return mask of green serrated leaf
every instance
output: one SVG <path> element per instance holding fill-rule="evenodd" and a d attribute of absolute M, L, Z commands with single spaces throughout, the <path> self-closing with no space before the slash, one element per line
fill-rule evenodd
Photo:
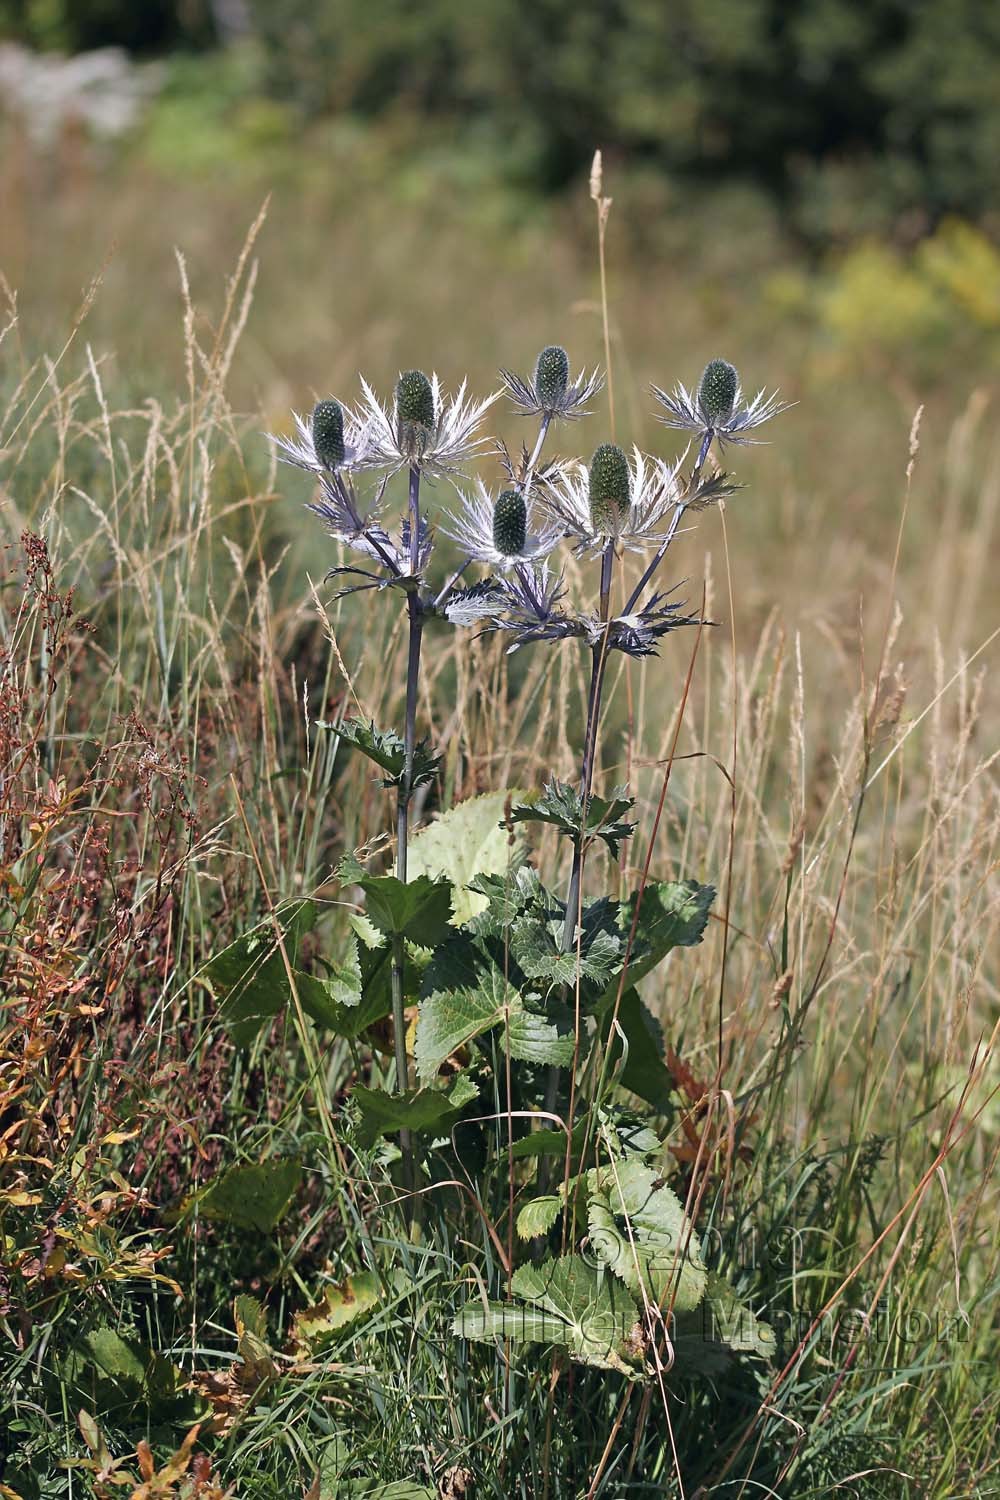
<path fill-rule="evenodd" d="M 317 721 L 317 726 L 332 731 L 348 744 L 361 751 L 385 773 L 382 784 L 387 788 L 401 784 L 405 768 L 405 743 L 394 731 L 379 731 L 372 722 L 368 724 L 356 719 L 346 719 L 337 724 Z M 421 741 L 415 746 L 411 790 L 435 778 L 440 767 L 440 757 L 430 753 L 426 741 Z"/>
<path fill-rule="evenodd" d="M 703 1331 L 735 1352 L 749 1354 L 770 1360 L 776 1352 L 776 1340 L 772 1329 L 755 1315 L 724 1278 L 715 1273 L 708 1272 L 705 1299 L 702 1305 L 706 1315 Z"/>
<path fill-rule="evenodd" d="M 312 901 L 297 901 L 277 909 L 273 915 L 209 960 L 203 971 L 220 1002 L 220 1016 L 239 1046 L 248 1046 L 261 1028 L 272 1020 L 291 1000 L 285 957 L 295 965 L 303 935 L 314 927 L 316 906 Z"/>
<path fill-rule="evenodd" d="M 487 898 L 487 905 L 479 914 L 470 919 L 468 925 L 471 931 L 484 938 L 503 936 L 517 917 L 529 911 L 546 916 L 553 904 L 534 870 L 529 866 L 522 865 L 509 875 L 478 875 L 469 882 L 470 890 Z"/>
<path fill-rule="evenodd" d="M 642 893 L 638 923 L 627 972 L 628 983 L 633 986 L 654 969 L 671 950 L 677 947 L 694 946 L 701 942 L 716 893 L 713 887 L 691 881 L 647 884 Z M 625 937 L 630 933 L 638 897 L 634 895 L 628 902 L 623 903 L 619 919 Z M 605 994 L 612 1002 L 617 987 L 613 984 Z"/>
<path fill-rule="evenodd" d="M 292 1327 L 292 1341 L 298 1349 L 309 1357 L 335 1340 L 342 1330 L 373 1310 L 382 1301 L 382 1290 L 377 1276 L 372 1272 L 361 1272 L 335 1285 L 327 1285 L 315 1305 L 296 1313 Z"/>
<path fill-rule="evenodd" d="M 608 1056 L 613 1067 L 627 1053 L 618 1076 L 618 1084 L 643 1099 L 661 1114 L 671 1112 L 674 1086 L 672 1077 L 662 1058 L 663 1044 L 662 1029 L 633 987 L 623 994 L 617 1013 L 617 1032 L 611 1036 L 613 1008 L 608 1006 L 602 1024 L 602 1039 L 610 1042 Z M 624 1043 L 619 1032 L 624 1034 Z"/>
<path fill-rule="evenodd" d="M 491 875 L 504 876 L 518 864 L 523 856 L 522 845 L 511 846 L 510 835 L 500 821 L 508 798 L 521 795 L 515 791 L 498 791 L 469 799 L 448 810 L 410 840 L 408 852 L 408 872 L 411 879 L 422 874 L 432 877 L 444 877 L 452 883 L 453 925 L 460 926 L 487 909 L 490 900 L 470 884 L 476 876 Z"/>
<path fill-rule="evenodd" d="M 137 1394 L 145 1385 L 148 1359 L 141 1354 L 137 1345 L 132 1341 L 126 1341 L 114 1330 L 107 1326 L 101 1326 L 85 1334 L 83 1341 L 92 1362 L 102 1375 L 123 1387 L 129 1387 Z"/>
<path fill-rule="evenodd" d="M 295 1159 L 285 1158 L 260 1163 L 234 1166 L 216 1176 L 206 1187 L 186 1202 L 185 1209 L 196 1202 L 201 1217 L 245 1229 L 267 1232 L 273 1229 L 283 1216 L 300 1184 L 302 1176 L 301 1166 Z"/>
<path fill-rule="evenodd" d="M 645 1295 L 664 1306 L 670 1301 L 678 1312 L 696 1308 L 705 1293 L 707 1275 L 697 1237 L 679 1199 L 653 1169 L 634 1157 L 588 1172 L 588 1219 L 590 1244 L 597 1258 L 637 1295 Z"/>
<path fill-rule="evenodd" d="M 437 951 L 427 970 L 416 1034 L 415 1053 L 419 1076 L 430 1081 L 448 1056 L 458 1048 L 504 1023 L 508 1028 L 512 1056 L 521 1060 L 569 1066 L 573 1056 L 573 1037 L 555 1023 L 527 1009 L 521 995 L 490 956 L 469 937 L 455 937 Z"/>
<path fill-rule="evenodd" d="M 525 1008 L 512 1012 L 509 1022 L 509 1040 L 511 1056 L 518 1060 L 549 1066 L 567 1068 L 572 1065 L 575 1052 L 575 1043 L 571 1024 L 560 1024 Z"/>
<path fill-rule="evenodd" d="M 582 933 L 579 950 L 564 951 L 560 946 L 559 932 L 562 924 L 546 922 L 533 915 L 524 915 L 515 921 L 511 929 L 511 950 L 520 968 L 529 979 L 543 981 L 550 986 L 574 986 L 578 978 L 586 983 L 605 987 L 621 966 L 622 939 L 620 934 L 612 931 L 598 931 L 592 934 Z"/>
<path fill-rule="evenodd" d="M 424 874 L 404 883 L 392 875 L 376 876 L 368 876 L 356 882 L 366 894 L 366 914 L 378 930 L 386 935 L 401 934 L 412 942 L 431 949 L 442 941 L 448 931 L 451 914 L 452 883 L 445 879 L 432 879 Z"/>
<path fill-rule="evenodd" d="M 404 1127 L 412 1133 L 432 1131 L 436 1134 L 446 1134 L 465 1106 L 479 1094 L 474 1081 L 461 1074 L 448 1089 L 423 1088 L 393 1094 L 359 1085 L 354 1088 L 351 1097 L 362 1115 L 357 1138 L 361 1147 L 370 1147 L 379 1137 L 393 1134 Z"/>
<path fill-rule="evenodd" d="M 233 1306 L 234 1320 L 238 1338 L 246 1332 L 261 1340 L 267 1340 L 267 1321 L 265 1309 L 258 1299 L 248 1294 L 238 1294 L 234 1299 Z"/>
<path fill-rule="evenodd" d="M 548 1195 L 531 1200 L 519 1210 L 516 1221 L 516 1228 L 519 1239 L 526 1241 L 547 1234 L 556 1222 L 563 1207 L 563 1198 L 558 1195 Z"/>
<path fill-rule="evenodd" d="M 610 800 L 594 795 L 589 798 L 585 819 L 582 796 L 575 787 L 554 779 L 545 784 L 541 795 L 532 800 L 524 800 L 511 809 L 511 822 L 539 821 L 554 826 L 565 836 L 588 843 L 599 837 L 607 845 L 613 857 L 617 859 L 621 841 L 631 836 L 635 825 L 622 819 L 631 810 L 635 800 L 616 792 Z"/>
<path fill-rule="evenodd" d="M 512 1290 L 518 1302 L 477 1304 L 471 1300 L 455 1319 L 454 1331 L 469 1339 L 505 1338 L 517 1342 L 536 1342 L 566 1349 L 574 1361 L 613 1370 L 634 1378 L 640 1373 L 643 1344 L 638 1310 L 632 1298 L 613 1278 L 605 1276 L 577 1255 L 519 1267 L 512 1279 Z"/>

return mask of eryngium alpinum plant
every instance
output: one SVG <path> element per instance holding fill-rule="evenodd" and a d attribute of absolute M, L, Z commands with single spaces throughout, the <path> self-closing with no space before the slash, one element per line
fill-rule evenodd
<path fill-rule="evenodd" d="M 359 406 L 323 399 L 291 440 L 275 439 L 284 458 L 313 472 L 319 489 L 310 507 L 353 560 L 331 569 L 341 594 L 362 594 L 367 609 L 399 605 L 405 612 L 408 642 L 405 718 L 400 730 L 347 718 L 324 727 L 371 759 L 395 800 L 395 867 L 381 872 L 353 853 L 342 859 L 339 878 L 366 906 L 343 955 L 324 978 L 283 968 L 299 1004 L 318 1025 L 349 1039 L 369 1083 L 355 1085 L 345 1116 L 353 1147 L 413 1220 L 428 1219 L 434 1197 L 463 1181 L 489 1223 L 490 1254 L 467 1302 L 455 1308 L 454 1334 L 463 1339 L 540 1343 L 638 1382 L 657 1377 L 676 1359 L 691 1373 L 715 1371 L 721 1354 L 765 1361 L 771 1334 L 704 1263 L 696 1223 L 665 1178 L 660 1122 L 669 1086 L 659 1030 L 639 987 L 672 950 L 701 942 L 715 891 L 696 880 L 643 884 L 624 900 L 583 894 L 586 853 L 600 840 L 615 858 L 633 829 L 626 786 L 606 798 L 593 792 L 603 688 L 612 655 L 654 656 L 673 632 L 704 623 L 659 582 L 681 519 L 732 493 L 736 485 L 711 459 L 713 445 L 749 442 L 751 432 L 783 408 L 773 395 L 744 400 L 735 368 L 723 359 L 710 360 L 695 391 L 652 389 L 665 423 L 691 432 L 693 458 L 672 462 L 601 441 L 586 458 L 541 460 L 552 422 L 579 419 L 604 382 L 598 374 L 574 374 L 562 347 L 542 349 L 530 378 L 500 372 L 517 411 L 538 422 L 535 441 L 516 458 L 496 443 L 501 472 L 494 482 L 460 477 L 488 448 L 481 424 L 500 392 L 472 402 L 464 386 L 449 400 L 436 377 L 412 369 L 400 375 L 389 406 L 364 382 Z M 583 645 L 591 665 L 579 778 L 573 785 L 552 778 L 538 792 L 503 805 L 504 792 L 460 806 L 440 822 L 454 842 L 482 848 L 482 867 L 462 884 L 442 838 L 432 874 L 425 858 L 413 879 L 408 865 L 414 792 L 439 776 L 439 761 L 417 726 L 418 685 L 425 634 L 447 628 L 502 632 L 509 647 Z M 569 843 L 563 891 L 547 889 L 518 841 L 522 825 L 551 824 Z M 555 559 L 561 546 L 572 549 L 594 582 L 591 595 L 573 598 Z M 611 609 L 615 568 L 630 552 L 643 555 L 642 572 L 618 613 Z M 279 914 L 290 952 L 313 914 L 301 901 Z M 428 513 L 424 480 L 450 480 L 458 498 Z M 383 1078 L 374 1039 L 390 1017 L 394 1065 Z M 400 470 L 408 476 L 402 514 L 392 518 L 389 480 Z M 439 534 L 459 553 L 439 575 L 433 567 Z"/>

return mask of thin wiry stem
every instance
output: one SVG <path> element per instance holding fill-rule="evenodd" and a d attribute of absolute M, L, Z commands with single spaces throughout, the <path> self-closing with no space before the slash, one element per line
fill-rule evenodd
<path fill-rule="evenodd" d="M 416 725 L 417 696 L 423 624 L 423 607 L 419 594 L 419 585 L 415 583 L 407 592 L 409 627 L 404 743 L 404 769 L 397 800 L 397 846 L 396 877 L 404 883 L 407 879 L 408 824 L 412 788 Z M 402 934 L 394 934 L 392 948 L 392 994 L 396 1071 L 395 1092 L 405 1091 L 409 1083 L 405 1028 L 404 977 L 405 944 Z M 410 468 L 409 489 L 410 573 L 415 579 L 419 566 L 420 526 L 419 492 L 420 488 L 420 468 L 415 465 Z M 404 1184 L 408 1191 L 413 1191 L 415 1180 L 412 1144 L 409 1130 L 400 1131 Z"/>
<path fill-rule="evenodd" d="M 608 657 L 606 632 L 593 648 L 591 673 L 581 774 L 582 824 L 586 825 L 587 809 L 592 787 L 601 702 L 607 658 Z M 583 855 L 584 838 L 582 832 L 574 842 L 574 851 L 563 936 L 563 947 L 567 952 L 572 947 L 577 923 Z M 607 544 L 602 555 L 600 594 L 600 617 L 606 624 L 609 618 L 611 584 L 614 555 L 614 542 Z"/>
<path fill-rule="evenodd" d="M 687 501 L 681 501 L 676 508 L 666 535 L 632 592 L 622 612 L 626 615 L 631 614 L 643 592 L 656 573 L 674 537 L 687 506 Z M 696 490 L 703 466 L 708 454 L 713 437 L 713 433 L 706 433 L 703 439 L 696 464 L 688 483 L 687 492 L 689 496 Z"/>
<path fill-rule="evenodd" d="M 534 448 L 528 462 L 525 477 L 520 488 L 525 492 L 530 486 L 530 481 L 539 458 L 552 418 L 552 413 L 544 413 L 541 419 L 539 431 Z"/>

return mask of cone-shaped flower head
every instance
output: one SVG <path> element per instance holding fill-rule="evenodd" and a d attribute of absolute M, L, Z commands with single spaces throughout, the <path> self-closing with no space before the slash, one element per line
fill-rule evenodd
<path fill-rule="evenodd" d="M 566 350 L 560 346 L 547 346 L 538 354 L 532 379 L 527 380 L 506 369 L 500 371 L 503 382 L 519 413 L 549 419 L 575 420 L 587 414 L 588 404 L 604 385 L 604 377 L 595 369 L 589 376 L 583 371 L 573 380 Z"/>
<path fill-rule="evenodd" d="M 397 428 L 397 440 L 401 450 L 418 458 L 424 453 L 434 433 L 435 427 L 435 411 L 434 394 L 430 380 L 422 371 L 412 370 L 400 374 L 395 388 L 395 404 Z"/>
<path fill-rule="evenodd" d="M 454 395 L 450 398 L 442 389 L 436 374 L 429 376 L 418 370 L 410 370 L 399 375 L 390 409 L 383 406 L 367 381 L 362 378 L 363 401 L 362 412 L 366 422 L 367 447 L 364 467 L 394 471 L 414 465 L 427 475 L 453 474 L 470 460 L 476 458 L 489 439 L 477 433 L 485 413 L 500 393 L 495 392 L 478 402 L 467 397 L 465 380 Z"/>
<path fill-rule="evenodd" d="M 337 400 L 329 398 L 319 401 L 307 419 L 294 412 L 295 436 L 270 435 L 281 459 L 314 474 L 319 480 L 342 471 L 365 467 L 368 457 L 370 423 Z"/>
<path fill-rule="evenodd" d="M 559 410 L 567 391 L 569 380 L 569 360 L 565 349 L 560 346 L 548 346 L 539 353 L 535 367 L 534 388 L 543 413 L 554 414 Z"/>
<path fill-rule="evenodd" d="M 618 535 L 629 514 L 631 499 L 631 477 L 625 452 L 616 445 L 608 443 L 599 446 L 594 452 L 589 469 L 589 499 L 591 524 L 594 532 L 611 536 Z"/>
<path fill-rule="evenodd" d="M 494 496 L 478 478 L 471 493 L 459 491 L 460 508 L 445 518 L 441 530 L 455 541 L 466 558 L 502 571 L 543 560 L 555 547 L 564 533 L 564 528 L 545 517 L 539 525 L 533 494 L 511 487 Z"/>
<path fill-rule="evenodd" d="M 522 556 L 525 549 L 527 533 L 527 505 L 522 492 L 509 488 L 498 495 L 493 508 L 493 542 L 498 552 L 508 557 Z"/>
<path fill-rule="evenodd" d="M 319 402 L 314 408 L 311 419 L 311 435 L 316 456 L 325 468 L 335 470 L 342 466 L 345 460 L 344 416 L 341 404 L 332 398 Z"/>
<path fill-rule="evenodd" d="M 732 415 L 739 387 L 739 379 L 735 367 L 724 359 L 717 358 L 710 361 L 706 366 L 699 385 L 697 400 L 703 414 L 712 427 L 725 425 Z"/>
<path fill-rule="evenodd" d="M 664 411 L 659 420 L 669 427 L 693 432 L 709 444 L 716 439 L 722 447 L 727 442 L 746 444 L 756 441 L 748 434 L 787 408 L 789 404 L 779 401 L 777 393 L 768 394 L 762 389 L 750 400 L 745 399 L 735 366 L 723 359 L 716 358 L 709 361 L 703 372 L 696 392 L 692 395 L 684 385 L 678 383 L 671 392 L 654 385 L 650 389 Z"/>

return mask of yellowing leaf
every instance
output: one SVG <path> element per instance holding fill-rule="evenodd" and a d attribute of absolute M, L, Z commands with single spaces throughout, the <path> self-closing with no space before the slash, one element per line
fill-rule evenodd
<path fill-rule="evenodd" d="M 442 815 L 410 840 L 408 855 L 408 873 L 411 879 L 420 874 L 449 879 L 452 883 L 452 923 L 459 926 L 487 908 L 487 897 L 468 889 L 469 882 L 478 874 L 503 874 L 521 861 L 521 844 L 511 846 L 509 834 L 501 825 L 507 798 L 516 800 L 523 795 L 520 789 L 490 793 L 466 800 Z"/>

